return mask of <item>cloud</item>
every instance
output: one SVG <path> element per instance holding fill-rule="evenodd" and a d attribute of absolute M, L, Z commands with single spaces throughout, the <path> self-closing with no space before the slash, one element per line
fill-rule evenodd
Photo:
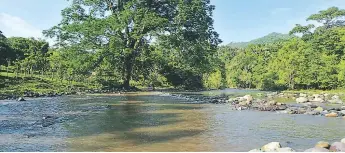
<path fill-rule="evenodd" d="M 27 22 L 23 19 L 19 17 L 4 13 L 0 13 L 0 29 L 6 37 L 14 37 L 12 36 L 21 37 L 32 37 L 44 39 L 41 29 L 37 28 L 29 23 Z M 54 42 L 52 40 L 48 39 L 45 39 L 52 45 Z"/>

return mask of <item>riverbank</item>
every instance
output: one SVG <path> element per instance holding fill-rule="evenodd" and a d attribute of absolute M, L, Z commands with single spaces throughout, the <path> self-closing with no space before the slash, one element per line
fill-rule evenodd
<path fill-rule="evenodd" d="M 195 103 L 206 103 L 223 104 L 227 104 L 230 109 L 241 111 L 243 110 L 267 111 L 285 114 L 299 114 L 321 116 L 328 117 L 345 118 L 345 105 L 340 95 L 341 94 L 330 94 L 326 93 L 320 94 L 303 93 L 289 92 L 258 92 L 256 93 L 241 93 L 245 96 L 235 95 L 226 95 L 222 94 L 214 96 L 208 96 L 197 94 L 185 94 L 165 93 L 166 96 L 171 96 L 180 99 L 186 100 Z"/>
<path fill-rule="evenodd" d="M 83 94 L 106 93 L 121 93 L 125 92 L 140 91 L 136 88 L 132 88 L 127 90 L 120 88 L 114 88 L 110 90 L 102 90 L 100 85 L 97 85 L 89 83 L 72 81 L 51 79 L 51 78 L 41 76 L 33 75 L 29 76 L 25 76 L 22 74 L 17 75 L 13 73 L 0 72 L 0 100 L 14 100 L 27 97 L 33 98 L 44 97 L 53 97 L 65 95 L 73 95 L 77 94 L 79 95 Z"/>
<path fill-rule="evenodd" d="M 320 141 L 312 148 L 305 150 L 305 152 L 345 152 L 345 138 L 344 138 L 339 142 L 335 142 L 331 144 L 329 142 L 321 141 Z M 282 145 L 278 142 L 272 142 L 265 145 L 260 148 L 255 149 L 248 151 L 251 152 L 295 152 L 295 150 L 289 147 L 282 147 Z"/>

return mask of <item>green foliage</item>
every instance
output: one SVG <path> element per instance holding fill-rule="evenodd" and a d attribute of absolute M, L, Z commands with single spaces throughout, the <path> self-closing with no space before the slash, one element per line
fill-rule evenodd
<path fill-rule="evenodd" d="M 288 89 L 292 90 L 297 89 L 329 89 L 344 88 L 344 69 L 345 33 L 344 35 L 345 27 L 342 23 L 345 16 L 345 10 L 341 10 L 335 7 L 333 7 L 310 16 L 307 20 L 315 20 L 323 25 L 316 27 L 311 24 L 304 26 L 298 24 L 291 30 L 290 34 L 300 34 L 302 38 L 296 37 L 292 37 L 287 41 L 283 41 L 261 45 L 250 45 L 242 49 L 238 49 L 235 55 L 227 55 L 230 60 L 226 62 L 226 69 L 227 87 L 250 88 L 255 88 L 267 90 Z M 223 61 L 224 57 L 220 56 L 218 60 Z"/>
<path fill-rule="evenodd" d="M 267 44 L 274 43 L 287 40 L 293 37 L 287 34 L 282 34 L 273 32 L 263 37 L 252 40 L 248 42 L 233 42 L 228 44 L 229 47 L 238 48 L 244 48 L 250 45 L 263 44 Z"/>

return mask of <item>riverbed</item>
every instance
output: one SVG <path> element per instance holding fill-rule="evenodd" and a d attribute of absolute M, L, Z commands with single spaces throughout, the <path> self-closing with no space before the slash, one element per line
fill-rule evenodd
<path fill-rule="evenodd" d="M 279 114 L 272 112 L 246 111 L 232 111 L 229 104 L 213 104 L 193 102 L 163 94 L 159 92 L 141 92 L 143 93 L 121 94 L 93 95 L 67 96 L 62 97 L 29 99 L 23 102 L 8 100 L 0 101 L 0 151 L 123 151 L 248 151 L 273 141 L 278 141 L 284 146 L 293 148 L 298 151 L 303 151 L 314 146 L 320 140 L 331 142 L 337 141 L 345 137 L 345 120 L 338 118 L 327 118 L 319 116 Z M 206 95 L 223 94 L 232 95 L 254 93 L 258 91 L 236 90 L 226 90 L 191 93 Z M 43 126 L 47 116 L 52 117 L 47 125 Z"/>

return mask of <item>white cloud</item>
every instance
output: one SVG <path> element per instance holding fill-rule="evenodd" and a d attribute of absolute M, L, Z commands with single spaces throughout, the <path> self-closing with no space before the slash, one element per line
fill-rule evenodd
<path fill-rule="evenodd" d="M 44 39 L 41 29 L 35 27 L 23 19 L 19 17 L 4 13 L 0 13 L 0 29 L 6 37 L 10 37 L 14 36 L 19 37 L 32 37 Z M 49 39 L 46 39 L 52 46 L 53 42 L 53 41 Z"/>

